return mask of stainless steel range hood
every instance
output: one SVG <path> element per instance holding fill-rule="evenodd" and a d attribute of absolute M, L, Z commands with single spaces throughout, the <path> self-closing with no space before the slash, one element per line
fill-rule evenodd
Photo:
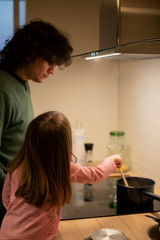
<path fill-rule="evenodd" d="M 99 50 L 91 53 L 86 54 L 89 57 L 98 57 L 102 56 L 107 55 L 111 58 L 124 59 L 136 59 L 153 58 L 160 57 L 160 0 L 100 0 L 100 45 Z"/>

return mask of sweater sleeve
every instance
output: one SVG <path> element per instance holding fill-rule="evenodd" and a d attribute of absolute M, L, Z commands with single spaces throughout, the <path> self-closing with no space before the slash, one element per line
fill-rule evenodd
<path fill-rule="evenodd" d="M 5 180 L 3 189 L 2 196 L 3 203 L 6 209 L 7 209 L 10 202 L 10 198 L 11 186 L 11 182 L 9 173 L 8 173 Z"/>
<path fill-rule="evenodd" d="M 2 192 L 3 186 L 6 176 L 7 171 L 6 168 L 7 162 L 2 155 L 2 136 L 5 131 L 6 128 L 8 124 L 9 118 L 10 106 L 8 97 L 1 91 L 0 92 L 0 207 L 2 204 Z M 3 159 L 1 158 L 3 157 Z"/>
<path fill-rule="evenodd" d="M 116 165 L 111 157 L 110 158 L 106 158 L 103 162 L 95 167 L 79 166 L 72 162 L 71 163 L 71 182 L 74 183 L 97 183 L 102 181 L 106 178 L 112 173 L 116 170 Z"/>
<path fill-rule="evenodd" d="M 4 205 L 2 203 L 2 191 L 4 183 L 6 176 L 6 174 L 4 172 L 2 167 L 0 165 L 0 206 Z"/>
<path fill-rule="evenodd" d="M 0 107 L 1 105 L 0 110 L 0 148 L 1 146 L 1 140 L 2 136 L 9 124 L 11 113 L 12 115 L 12 103 L 9 97 L 4 93 L 0 89 Z"/>

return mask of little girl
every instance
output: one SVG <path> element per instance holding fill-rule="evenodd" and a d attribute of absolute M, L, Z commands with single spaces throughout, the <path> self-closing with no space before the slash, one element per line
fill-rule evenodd
<path fill-rule="evenodd" d="M 40 115 L 33 120 L 28 127 L 24 142 L 16 156 L 8 166 L 8 173 L 4 185 L 2 199 L 3 197 L 3 203 L 7 211 L 2 223 L 0 231 L 0 239 L 3 240 L 52 240 L 57 232 L 60 219 L 61 207 L 70 201 L 72 192 L 71 187 L 71 183 L 96 183 L 102 181 L 118 168 L 121 168 L 122 160 L 118 154 L 105 159 L 102 163 L 95 167 L 89 167 L 77 166 L 72 160 L 72 144 L 71 127 L 69 121 L 62 113 L 56 111 L 52 111 Z"/>

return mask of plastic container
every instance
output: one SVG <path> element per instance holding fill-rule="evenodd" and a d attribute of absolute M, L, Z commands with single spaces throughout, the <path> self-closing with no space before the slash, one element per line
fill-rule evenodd
<path fill-rule="evenodd" d="M 121 167 L 123 172 L 126 172 L 128 170 L 129 166 L 129 162 L 128 157 L 126 152 L 125 139 L 125 132 L 123 131 L 111 131 L 109 134 L 109 142 L 107 146 L 108 150 L 108 155 L 106 156 L 116 155 L 114 154 L 119 154 L 122 158 L 123 160 L 122 167 Z M 117 171 L 118 172 L 119 172 L 118 168 Z"/>

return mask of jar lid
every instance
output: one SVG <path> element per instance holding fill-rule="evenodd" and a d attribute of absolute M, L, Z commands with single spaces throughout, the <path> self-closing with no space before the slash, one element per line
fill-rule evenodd
<path fill-rule="evenodd" d="M 125 132 L 123 131 L 111 131 L 110 134 L 110 136 L 124 136 L 125 134 Z"/>

